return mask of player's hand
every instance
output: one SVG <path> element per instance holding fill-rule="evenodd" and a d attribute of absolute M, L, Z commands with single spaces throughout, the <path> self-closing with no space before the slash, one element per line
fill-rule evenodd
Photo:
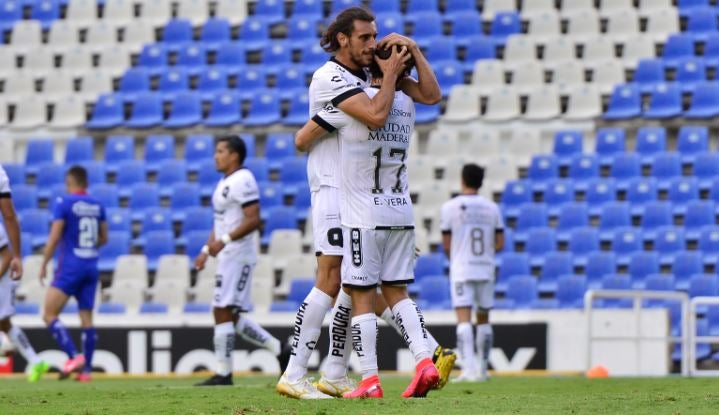
<path fill-rule="evenodd" d="M 415 50 L 417 50 L 417 45 L 415 41 L 410 38 L 394 32 L 389 34 L 383 38 L 379 41 L 376 47 L 378 49 L 384 49 L 395 46 L 405 47 L 410 53 L 414 53 Z"/>
<path fill-rule="evenodd" d="M 389 58 L 382 60 L 375 56 L 375 59 L 381 69 L 383 74 L 388 74 L 392 73 L 398 76 L 404 73 L 407 61 L 411 60 L 411 54 L 407 52 L 406 47 L 402 47 L 398 52 L 394 47 Z"/>
<path fill-rule="evenodd" d="M 201 253 L 196 257 L 194 265 L 196 270 L 200 271 L 204 269 L 206 262 L 208 258 L 208 255 L 204 253 Z"/>
<path fill-rule="evenodd" d="M 47 265 L 46 263 L 43 263 L 39 271 L 39 279 L 41 286 L 45 286 L 46 271 Z"/>
<path fill-rule="evenodd" d="M 213 241 L 208 244 L 210 256 L 214 257 L 224 248 L 225 244 L 220 240 L 217 240 Z"/>
<path fill-rule="evenodd" d="M 21 258 L 17 257 L 13 257 L 13 258 L 10 263 L 10 275 L 11 279 L 16 280 L 18 280 L 22 278 L 23 272 L 23 267 Z"/>

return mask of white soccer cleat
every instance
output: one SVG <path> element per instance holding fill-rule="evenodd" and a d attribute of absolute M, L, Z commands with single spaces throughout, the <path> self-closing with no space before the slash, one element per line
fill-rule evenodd
<path fill-rule="evenodd" d="M 462 373 L 457 377 L 450 380 L 451 383 L 457 383 L 474 382 L 478 382 L 482 381 L 481 377 L 478 376 L 473 374 L 466 373 Z"/>
<path fill-rule="evenodd" d="M 343 397 L 344 393 L 349 392 L 357 388 L 357 384 L 354 380 L 347 376 L 336 380 L 332 380 L 327 378 L 323 375 L 320 380 L 316 383 L 314 385 L 319 391 L 325 394 L 336 397 Z"/>
<path fill-rule="evenodd" d="M 331 396 L 321 392 L 313 385 L 309 378 L 303 377 L 295 382 L 290 382 L 284 373 L 277 384 L 276 387 L 277 392 L 281 395 L 296 399 L 306 400 L 323 399 L 333 399 Z"/>

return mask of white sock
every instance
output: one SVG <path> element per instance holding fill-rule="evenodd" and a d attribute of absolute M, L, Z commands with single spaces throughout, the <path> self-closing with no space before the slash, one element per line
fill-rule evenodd
<path fill-rule="evenodd" d="M 358 354 L 361 369 L 362 379 L 366 379 L 372 376 L 378 375 L 378 370 L 376 350 L 377 334 L 377 321 L 375 313 L 366 313 L 352 318 L 352 337 L 354 350 Z"/>
<path fill-rule="evenodd" d="M 397 325 L 393 314 L 388 306 L 382 313 L 380 317 L 390 326 L 394 328 L 397 333 L 401 336 L 403 336 L 402 332 L 398 325 Z M 436 350 L 439 345 L 435 338 L 432 335 L 429 330 L 428 331 L 425 326 L 425 331 L 427 336 L 427 340 L 429 349 L 432 353 Z M 411 301 L 414 303 L 414 301 L 410 300 Z"/>
<path fill-rule="evenodd" d="M 475 377 L 477 373 L 476 363 L 474 331 L 471 322 L 458 323 L 456 330 L 457 340 L 457 348 L 460 352 L 461 356 L 462 372 Z"/>
<path fill-rule="evenodd" d="M 420 309 L 414 302 L 407 298 L 396 303 L 392 310 L 396 322 L 400 329 L 401 334 L 411 351 L 417 363 L 426 358 L 430 358 L 432 355 L 429 349 L 427 338 L 428 337 L 424 326 L 424 319 Z"/>
<path fill-rule="evenodd" d="M 476 334 L 476 347 L 480 362 L 480 376 L 486 377 L 488 372 L 489 356 L 493 343 L 493 332 L 491 324 L 481 324 L 477 325 Z"/>
<path fill-rule="evenodd" d="M 352 301 L 350 295 L 341 289 L 331 313 L 329 329 L 329 350 L 324 369 L 324 375 L 329 379 L 335 380 L 343 378 L 347 375 L 347 369 L 352 349 L 351 316 L 352 316 Z"/>
<path fill-rule="evenodd" d="M 236 334 L 235 333 L 233 322 L 220 323 L 214 327 L 214 340 L 215 354 L 217 361 L 216 373 L 222 376 L 226 376 L 232 374 L 232 353 L 234 349 L 235 339 Z"/>
<path fill-rule="evenodd" d="M 33 365 L 40 362 L 40 360 L 25 334 L 19 327 L 13 326 L 8 333 L 8 336 L 16 348 L 29 364 Z"/>
<path fill-rule="evenodd" d="M 240 337 L 253 345 L 267 349 L 274 353 L 277 357 L 281 352 L 281 344 L 279 340 L 273 336 L 257 323 L 246 316 L 240 316 L 236 328 L 236 332 Z"/>
<path fill-rule="evenodd" d="M 308 362 L 311 355 L 315 347 L 321 331 L 322 322 L 326 313 L 332 307 L 332 298 L 317 288 L 315 286 L 307 296 L 297 312 L 292 340 L 292 350 L 287 369 L 285 373 L 289 381 L 295 382 L 306 375 Z"/>

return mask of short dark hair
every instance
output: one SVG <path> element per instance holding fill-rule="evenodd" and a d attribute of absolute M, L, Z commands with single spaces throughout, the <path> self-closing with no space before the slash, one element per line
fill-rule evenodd
<path fill-rule="evenodd" d="M 379 79 L 383 78 L 383 73 L 381 69 L 376 60 L 372 60 L 368 68 L 371 74 L 373 79 Z M 405 69 L 402 76 L 398 77 L 398 81 L 404 77 L 411 76 L 411 72 L 415 65 L 415 62 L 413 58 L 410 58 L 405 65 Z M 396 46 L 396 50 L 399 51 L 399 46 Z M 382 58 L 378 56 L 378 59 L 382 59 Z"/>
<path fill-rule="evenodd" d="M 88 177 L 87 170 L 83 167 L 78 165 L 74 165 L 67 170 L 66 176 L 72 177 L 73 181 L 79 186 L 83 188 L 87 188 L 88 184 Z"/>
<path fill-rule="evenodd" d="M 482 185 L 484 177 L 485 172 L 484 168 L 476 164 L 471 163 L 463 165 L 462 174 L 462 178 L 463 182 L 467 187 L 475 189 L 480 189 Z"/>
<path fill-rule="evenodd" d="M 224 135 L 217 138 L 216 144 L 223 142 L 227 143 L 228 149 L 232 152 L 238 153 L 239 158 L 239 164 L 242 165 L 247 155 L 247 148 L 245 143 L 243 139 L 238 135 L 232 134 Z"/>
<path fill-rule="evenodd" d="M 368 10 L 362 7 L 350 7 L 340 12 L 331 24 L 327 27 L 320 40 L 321 47 L 328 53 L 335 52 L 340 49 L 340 45 L 337 39 L 337 34 L 342 33 L 349 37 L 353 33 L 354 27 L 354 22 L 357 20 L 369 22 L 375 21 L 375 16 Z"/>

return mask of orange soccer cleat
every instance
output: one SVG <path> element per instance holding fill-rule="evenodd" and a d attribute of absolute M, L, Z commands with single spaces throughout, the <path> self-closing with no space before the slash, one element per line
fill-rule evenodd
<path fill-rule="evenodd" d="M 342 397 L 352 399 L 363 398 L 383 398 L 383 391 L 377 374 L 361 381 L 358 387 L 351 391 L 344 393 Z"/>
<path fill-rule="evenodd" d="M 426 358 L 418 363 L 416 367 L 416 373 L 410 384 L 403 393 L 402 397 L 406 398 L 417 397 L 425 397 L 430 389 L 434 388 L 440 381 L 440 374 L 430 358 Z"/>

